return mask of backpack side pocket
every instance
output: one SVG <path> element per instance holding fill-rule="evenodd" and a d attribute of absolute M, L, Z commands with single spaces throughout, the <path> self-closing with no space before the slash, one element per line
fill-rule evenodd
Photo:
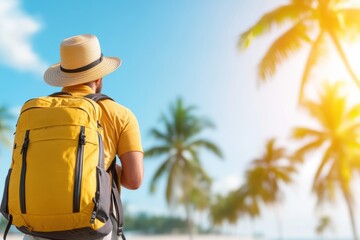
<path fill-rule="evenodd" d="M 9 219 L 8 199 L 9 192 L 8 194 L 9 187 L 10 177 L 12 171 L 11 167 L 8 171 L 8 173 L 5 182 L 3 195 L 0 208 L 1 213 L 3 214 L 6 219 Z"/>
<path fill-rule="evenodd" d="M 95 206 L 92 214 L 91 221 L 95 221 L 95 218 L 99 220 L 104 223 L 108 220 L 110 216 L 111 196 L 110 179 L 110 175 L 102 168 L 98 166 L 97 167 L 96 171 L 97 183 L 97 188 L 95 196 L 93 199 Z"/>

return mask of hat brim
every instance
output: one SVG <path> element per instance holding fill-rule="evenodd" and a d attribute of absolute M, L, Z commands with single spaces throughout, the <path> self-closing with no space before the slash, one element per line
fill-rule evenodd
<path fill-rule="evenodd" d="M 85 71 L 74 73 L 68 73 L 61 71 L 60 67 L 60 63 L 55 64 L 50 67 L 46 70 L 44 74 L 44 78 L 45 82 L 52 86 L 63 87 L 77 85 L 93 81 L 103 77 L 109 74 L 114 71 L 121 66 L 122 62 L 120 58 L 114 57 L 103 57 L 101 63 L 90 69 Z"/>

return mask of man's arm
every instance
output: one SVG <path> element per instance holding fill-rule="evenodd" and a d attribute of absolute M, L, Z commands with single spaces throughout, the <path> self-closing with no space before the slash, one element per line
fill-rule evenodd
<path fill-rule="evenodd" d="M 141 152 L 128 152 L 123 154 L 120 157 L 121 164 L 121 168 L 120 169 L 118 165 L 117 167 L 117 171 L 121 170 L 121 171 L 120 175 L 119 173 L 118 175 L 120 179 L 118 180 L 121 181 L 121 185 L 126 188 L 134 190 L 139 188 L 142 182 L 144 173 L 143 162 L 143 153 Z"/>

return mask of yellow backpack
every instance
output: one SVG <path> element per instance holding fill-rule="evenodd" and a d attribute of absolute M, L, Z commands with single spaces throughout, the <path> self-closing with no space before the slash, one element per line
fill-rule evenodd
<path fill-rule="evenodd" d="M 4 235 L 5 239 L 11 223 L 24 233 L 39 237 L 54 239 L 70 239 L 79 240 L 97 239 L 105 236 L 113 230 L 110 214 L 116 209 L 118 235 L 124 237 L 122 233 L 122 211 L 119 191 L 114 180 L 104 167 L 103 131 L 100 122 L 101 108 L 96 102 L 109 97 L 104 95 L 92 94 L 85 97 L 76 97 L 66 93 L 57 93 L 50 96 L 32 99 L 26 102 L 23 106 L 17 123 L 11 165 L 6 179 L 4 193 L 1 205 L 1 212 L 10 221 Z M 115 174 L 115 160 L 110 171 Z"/>

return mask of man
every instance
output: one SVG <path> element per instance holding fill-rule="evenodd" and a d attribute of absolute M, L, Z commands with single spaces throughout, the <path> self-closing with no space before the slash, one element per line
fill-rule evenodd
<path fill-rule="evenodd" d="M 101 93 L 103 82 L 103 77 L 117 69 L 121 64 L 121 59 L 113 57 L 104 57 L 101 51 L 100 45 L 96 36 L 88 34 L 70 37 L 62 41 L 60 48 L 61 62 L 50 67 L 44 74 L 44 80 L 49 84 L 53 86 L 62 87 L 62 92 L 70 93 L 75 96 L 85 96 L 92 93 Z M 129 189 L 136 189 L 140 187 L 143 177 L 143 152 L 141 143 L 139 127 L 136 118 L 130 110 L 115 102 L 109 99 L 99 101 L 102 110 L 101 125 L 104 131 L 105 168 L 107 169 L 116 155 L 120 158 L 121 166 L 117 165 L 118 179 L 122 186 Z M 31 236 L 25 236 L 25 239 L 38 239 Z M 117 238 L 113 230 L 112 239 Z M 103 239 L 110 239 L 110 234 Z"/>

